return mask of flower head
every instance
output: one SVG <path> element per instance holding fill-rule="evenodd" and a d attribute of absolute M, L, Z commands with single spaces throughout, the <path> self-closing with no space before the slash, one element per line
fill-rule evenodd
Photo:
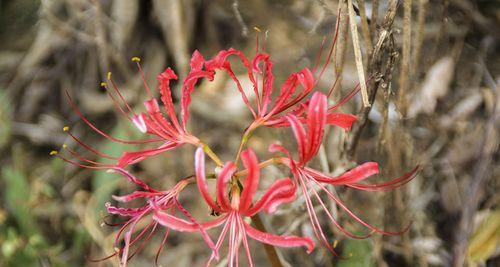
<path fill-rule="evenodd" d="M 260 242 L 280 247 L 295 247 L 304 246 L 309 254 L 314 249 L 314 243 L 309 238 L 292 236 L 279 236 L 268 233 L 261 232 L 250 225 L 244 220 L 264 210 L 270 213 L 274 212 L 279 204 L 295 200 L 295 184 L 288 178 L 278 180 L 270 186 L 259 200 L 254 203 L 253 198 L 259 185 L 260 173 L 257 157 L 252 150 L 247 150 L 242 153 L 242 161 L 248 173 L 241 186 L 233 179 L 236 169 L 235 165 L 231 162 L 226 163 L 217 178 L 217 203 L 208 192 L 208 187 L 205 175 L 205 162 L 203 150 L 199 148 L 196 152 L 195 158 L 197 183 L 199 190 L 209 207 L 219 214 L 218 218 L 210 222 L 200 224 L 207 230 L 220 225 L 224 225 L 215 247 L 215 252 L 219 249 L 227 235 L 229 234 L 229 247 L 228 262 L 229 266 L 237 265 L 238 248 L 242 242 L 250 266 L 254 266 L 248 243 L 248 237 Z M 157 212 L 154 218 L 163 224 L 170 225 L 171 216 L 162 212 Z M 195 230 L 192 223 L 183 222 L 181 228 L 185 231 Z M 208 266 L 216 254 L 212 254 L 207 264 Z"/>
<path fill-rule="evenodd" d="M 161 104 L 153 95 L 144 77 L 139 58 L 134 57 L 148 97 L 144 103 L 145 111 L 136 114 L 109 74 L 110 89 L 107 82 L 101 84 L 121 114 L 148 138 L 140 140 L 127 140 L 111 136 L 94 125 L 78 108 L 68 92 L 67 97 L 76 114 L 94 131 L 109 140 L 127 145 L 154 144 L 154 147 L 137 151 L 128 150 L 118 157 L 107 154 L 83 142 L 71 133 L 69 127 L 63 128 L 77 144 L 95 155 L 112 161 L 112 163 L 102 163 L 83 156 L 67 146 L 63 146 L 74 159 L 67 159 L 54 151 L 50 153 L 70 163 L 84 168 L 109 170 L 118 173 L 142 189 L 123 196 L 112 196 L 117 202 L 127 203 L 141 198 L 145 203 L 137 208 L 124 208 L 106 204 L 108 213 L 126 218 L 116 236 L 115 247 L 123 238 L 123 246 L 110 256 L 118 255 L 122 266 L 144 246 L 159 226 L 166 227 L 166 233 L 158 252 L 164 247 L 170 231 L 200 233 L 205 242 L 212 252 L 207 264 L 218 258 L 218 252 L 227 237 L 229 246 L 228 261 L 229 266 L 238 265 L 238 250 L 242 244 L 250 266 L 254 266 L 248 242 L 250 238 L 269 245 L 279 247 L 305 247 L 309 254 L 314 248 L 314 242 L 308 237 L 274 235 L 257 225 L 253 227 L 249 221 L 263 211 L 273 215 L 279 205 L 294 201 L 299 189 L 302 193 L 314 233 L 320 242 L 335 254 L 323 231 L 314 206 L 319 205 L 330 220 L 340 231 L 353 238 L 365 238 L 376 232 L 391 235 L 399 233 L 385 231 L 367 223 L 352 211 L 327 186 L 343 186 L 366 191 L 392 190 L 409 182 L 415 175 L 417 168 L 401 177 L 388 182 L 376 184 L 367 184 L 363 181 L 379 172 L 378 164 L 374 162 L 364 163 L 335 178 L 307 166 L 319 152 L 326 125 L 336 125 L 348 131 L 356 121 L 356 116 L 337 112 L 338 108 L 343 105 L 359 91 L 359 86 L 355 88 L 337 104 L 328 107 L 327 96 L 319 91 L 316 87 L 330 61 L 337 34 L 336 32 L 325 63 L 316 76 L 319 60 L 312 69 L 305 68 L 288 76 L 278 92 L 274 92 L 273 64 L 268 53 L 258 51 L 251 61 L 240 51 L 234 49 L 222 50 L 213 58 L 206 61 L 197 50 L 193 54 L 190 63 L 190 71 L 182 82 L 179 107 L 175 107 L 170 83 L 179 78 L 170 67 L 157 76 Z M 199 137 L 189 132 L 187 125 L 190 117 L 189 107 L 195 86 L 200 79 L 213 80 L 215 73 L 220 70 L 225 71 L 231 77 L 253 117 L 252 121 L 243 134 L 235 160 L 224 163 Z M 197 147 L 194 158 L 195 176 L 181 180 L 172 188 L 166 191 L 158 191 L 124 169 L 145 159 L 180 147 L 188 143 Z M 275 157 L 259 163 L 256 155 L 247 143 L 253 131 L 260 126 L 275 127 L 290 127 L 297 142 L 296 157 L 282 146 L 275 144 L 270 146 L 270 152 L 283 152 L 287 157 Z M 207 222 L 199 222 L 179 203 L 179 195 L 186 186 L 196 183 L 200 196 L 217 217 Z M 293 177 L 279 179 L 266 188 L 259 199 L 254 199 L 261 177 L 260 169 L 271 164 L 281 164 L 288 167 Z M 320 195 L 325 194 L 353 219 L 370 231 L 364 235 L 356 235 L 346 230 L 326 206 Z M 254 97 L 250 100 L 233 70 L 229 58 L 236 57 L 243 64 L 252 86 Z M 209 191 L 205 167 L 205 153 L 217 166 L 215 199 Z M 222 229 L 215 245 L 206 231 L 221 226 Z M 144 220 L 150 220 L 142 230 L 136 232 L 137 224 Z M 243 169 L 239 170 L 238 163 L 241 158 Z M 328 95 L 333 91 L 334 83 Z"/>
<path fill-rule="evenodd" d="M 325 185 L 342 185 L 357 189 L 369 191 L 387 190 L 391 190 L 403 185 L 410 181 L 416 174 L 418 167 L 401 177 L 386 183 L 376 184 L 361 184 L 360 182 L 375 174 L 379 174 L 379 168 L 377 163 L 373 162 L 368 162 L 361 165 L 336 177 L 329 176 L 306 166 L 317 153 L 323 140 L 324 128 L 328 120 L 328 113 L 326 96 L 322 93 L 316 92 L 312 97 L 307 107 L 306 128 L 298 117 L 290 113 L 286 118 L 291 127 L 297 143 L 298 160 L 294 160 L 289 151 L 283 147 L 275 144 L 270 147 L 270 151 L 280 151 L 285 153 L 288 157 L 283 159 L 283 163 L 289 167 L 304 196 L 311 223 L 316 236 L 320 242 L 334 253 L 332 245 L 327 241 L 314 208 L 313 200 L 315 198 L 325 213 L 335 226 L 343 233 L 352 238 L 365 238 L 376 232 L 388 235 L 396 235 L 402 232 L 388 232 L 371 225 L 363 220 L 348 208 L 341 200 L 341 199 L 328 189 Z M 360 236 L 350 232 L 340 225 L 337 218 L 335 218 L 321 198 L 317 188 L 322 191 L 353 219 L 371 231 L 368 234 Z"/>
<path fill-rule="evenodd" d="M 109 257 L 117 255 L 121 257 L 120 266 L 126 266 L 128 260 L 140 251 L 146 243 L 150 239 L 157 228 L 159 223 L 154 220 L 150 221 L 146 226 L 134 236 L 135 229 L 138 223 L 142 220 L 147 220 L 147 216 L 160 211 L 172 214 L 177 210 L 189 219 L 194 231 L 200 231 L 207 244 L 211 249 L 216 248 L 203 227 L 201 227 L 190 213 L 182 206 L 178 200 L 178 195 L 192 180 L 187 179 L 179 181 L 172 189 L 165 191 L 158 191 L 152 188 L 144 182 L 127 171 L 121 168 L 113 168 L 112 171 L 121 175 L 134 184 L 142 188 L 124 196 L 112 196 L 116 201 L 126 203 L 136 199 L 144 199 L 146 203 L 142 206 L 138 208 L 122 208 L 111 205 L 111 203 L 106 203 L 106 208 L 109 214 L 117 215 L 127 218 L 127 220 L 119 224 L 120 228 L 115 239 L 115 247 L 118 247 L 118 242 L 123 238 L 124 245 Z M 171 229 L 178 230 L 175 225 L 166 225 L 163 223 L 160 225 L 167 226 L 167 230 L 165 234 L 164 239 L 158 250 L 156 259 L 164 246 Z M 131 253 L 130 248 L 135 245 L 135 250 Z M 174 219 L 181 220 L 175 217 L 171 215 Z"/>

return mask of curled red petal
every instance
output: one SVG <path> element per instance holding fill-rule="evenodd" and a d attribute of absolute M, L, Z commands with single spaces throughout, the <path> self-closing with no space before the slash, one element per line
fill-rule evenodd
<path fill-rule="evenodd" d="M 254 215 L 262 210 L 266 210 L 267 213 L 272 213 L 276 210 L 277 206 L 283 203 L 289 202 L 295 199 L 296 194 L 296 187 L 294 182 L 289 178 L 283 178 L 273 183 L 263 195 L 249 210 L 245 212 L 245 215 L 250 217 Z"/>
<path fill-rule="evenodd" d="M 200 227 L 193 223 L 176 217 L 164 212 L 158 211 L 157 210 L 153 216 L 153 219 L 162 225 L 173 230 L 183 232 L 192 232 L 199 231 Z"/>
<path fill-rule="evenodd" d="M 239 207 L 240 211 L 244 211 L 248 209 L 252 203 L 254 195 L 258 188 L 260 176 L 260 170 L 257 157 L 253 151 L 253 150 L 249 149 L 242 152 L 241 156 L 243 164 L 248 171 L 248 174 L 245 179 L 244 184 L 243 190 L 241 194 L 240 205 Z"/>
<path fill-rule="evenodd" d="M 135 199 L 140 198 L 149 198 L 160 195 L 163 193 L 150 192 L 142 191 L 135 191 L 131 193 L 126 195 L 121 196 L 117 196 L 113 195 L 112 197 L 117 201 L 122 202 L 129 202 Z"/>
<path fill-rule="evenodd" d="M 153 156 L 157 155 L 166 151 L 168 151 L 176 148 L 181 145 L 181 144 L 169 141 L 168 141 L 163 144 L 157 148 L 131 152 L 124 152 L 123 154 L 118 160 L 117 166 L 120 167 L 125 167 L 131 164 L 134 164 L 147 158 Z"/>
<path fill-rule="evenodd" d="M 120 174 L 126 178 L 131 182 L 137 185 L 150 192 L 158 192 L 158 191 L 152 188 L 146 183 L 140 179 L 130 173 L 124 169 L 123 168 L 115 167 L 109 170 Z"/>
<path fill-rule="evenodd" d="M 109 214 L 114 214 L 126 217 L 133 217 L 143 213 L 144 211 L 148 209 L 148 207 L 146 206 L 138 208 L 121 208 L 113 206 L 109 203 L 106 203 L 105 206 Z"/>
<path fill-rule="evenodd" d="M 348 184 L 347 186 L 357 189 L 367 191 L 388 191 L 393 190 L 399 187 L 404 185 L 416 177 L 420 169 L 420 166 L 416 166 L 414 169 L 409 172 L 406 173 L 400 177 L 399 177 L 388 182 L 375 184 L 360 184 L 356 183 L 352 184 Z"/>
<path fill-rule="evenodd" d="M 202 146 L 200 147 L 196 150 L 195 155 L 195 169 L 197 185 L 200 192 L 206 203 L 215 211 L 220 212 L 221 210 L 210 195 L 208 191 L 208 185 L 206 180 L 205 171 L 205 157 Z"/>
<path fill-rule="evenodd" d="M 236 168 L 233 162 L 229 162 L 224 165 L 224 166 L 217 179 L 217 198 L 219 203 L 222 210 L 231 210 L 230 201 L 228 197 L 228 184 L 231 179 L 232 176 L 236 170 Z"/>
<path fill-rule="evenodd" d="M 306 163 L 306 132 L 304 128 L 299 120 L 296 116 L 292 115 L 287 115 L 286 117 L 288 121 L 289 122 L 295 137 L 298 146 L 298 150 L 300 158 L 300 162 L 302 163 Z"/>
<path fill-rule="evenodd" d="M 252 227 L 244 222 L 246 233 L 252 238 L 260 242 L 279 247 L 296 247 L 303 246 L 307 249 L 307 253 L 311 253 L 314 249 L 315 246 L 313 241 L 309 238 L 305 237 L 289 236 L 279 236 L 268 233 L 262 232 Z"/>
<path fill-rule="evenodd" d="M 261 98 L 261 103 L 259 111 L 260 114 L 266 114 L 268 105 L 269 105 L 274 81 L 274 76 L 272 72 L 273 64 L 268 54 L 262 53 L 258 53 L 254 58 L 252 63 L 254 71 L 258 73 L 262 73 L 264 75 L 263 79 L 264 83 L 263 85 Z M 263 62 L 265 68 L 263 72 L 260 68 L 259 63 Z"/>
<path fill-rule="evenodd" d="M 192 55 L 192 57 L 190 61 L 190 64 L 191 70 L 195 70 L 197 71 L 202 69 L 205 62 L 205 60 L 201 54 L 198 50 L 195 50 Z"/>
<path fill-rule="evenodd" d="M 179 128 L 179 125 L 174 106 L 172 96 L 170 85 L 170 80 L 177 80 L 178 78 L 177 76 L 171 68 L 167 68 L 164 72 L 157 76 L 157 80 L 159 81 L 159 85 L 161 97 L 161 99 L 165 106 L 165 109 L 172 122 Z"/>
<path fill-rule="evenodd" d="M 307 132 L 307 148 L 305 153 L 305 157 L 304 161 L 307 162 L 313 158 L 317 153 L 320 147 L 323 137 L 326 120 L 327 102 L 326 95 L 319 92 L 313 94 L 308 107 L 307 120 L 308 131 Z"/>
<path fill-rule="evenodd" d="M 183 130 L 186 130 L 186 125 L 190 115 L 189 110 L 189 106 L 191 102 L 191 95 L 194 90 L 194 87 L 200 78 L 207 78 L 212 81 L 214 76 L 214 71 L 192 70 L 185 79 L 183 85 L 182 89 L 181 102 L 181 114 L 182 124 Z"/>
<path fill-rule="evenodd" d="M 357 117 L 356 116 L 351 114 L 335 113 L 329 113 L 327 116 L 326 123 L 330 125 L 335 125 L 340 127 L 348 131 L 352 128 L 352 125 L 357 121 Z"/>
<path fill-rule="evenodd" d="M 338 176 L 334 177 L 326 175 L 318 171 L 313 169 L 307 168 L 306 167 L 304 171 L 313 177 L 317 181 L 334 185 L 348 185 L 356 183 L 365 179 L 371 176 L 379 173 L 379 167 L 378 163 L 374 162 L 368 162 L 360 165 Z"/>
<path fill-rule="evenodd" d="M 147 128 L 146 124 L 143 117 L 143 114 L 141 114 L 134 116 L 132 119 L 133 124 L 143 133 L 146 133 L 148 129 Z"/>

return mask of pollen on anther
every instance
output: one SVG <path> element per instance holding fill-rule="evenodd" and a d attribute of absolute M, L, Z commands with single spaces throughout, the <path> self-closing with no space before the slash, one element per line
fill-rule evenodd
<path fill-rule="evenodd" d="M 108 72 L 107 75 L 107 79 L 110 80 L 111 78 L 112 73 L 110 72 Z"/>
<path fill-rule="evenodd" d="M 102 87 L 107 87 L 107 83 L 105 82 L 101 82 L 100 85 Z"/>
<path fill-rule="evenodd" d="M 260 33 L 261 31 L 261 29 L 256 26 L 255 26 L 252 28 L 256 31 Z"/>
<path fill-rule="evenodd" d="M 338 240 L 335 240 L 333 244 L 333 248 L 335 249 L 336 248 L 338 244 Z"/>
<path fill-rule="evenodd" d="M 142 60 L 138 57 L 132 57 L 131 61 L 132 60 L 134 62 L 139 62 Z"/>
<path fill-rule="evenodd" d="M 67 144 L 63 144 L 62 148 L 63 147 L 65 149 L 68 147 Z"/>
<path fill-rule="evenodd" d="M 49 153 L 50 156 L 54 156 L 58 154 L 58 153 L 59 152 L 54 150 Z"/>
<path fill-rule="evenodd" d="M 68 126 L 64 126 L 63 129 L 64 132 L 68 132 L 70 128 Z"/>

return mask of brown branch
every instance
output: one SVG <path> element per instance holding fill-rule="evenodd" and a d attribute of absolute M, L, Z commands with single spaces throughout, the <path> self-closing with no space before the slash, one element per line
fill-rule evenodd
<path fill-rule="evenodd" d="M 359 81 L 361 89 L 362 100 L 364 108 L 370 107 L 370 102 L 368 98 L 368 93 L 365 76 L 360 45 L 357 28 L 356 15 L 353 7 L 352 0 L 347 0 L 348 6 L 349 21 L 350 23 L 351 36 L 354 50 L 356 67 L 358 73 Z"/>
<path fill-rule="evenodd" d="M 363 0 L 358 0 L 359 10 L 360 11 L 361 23 L 362 32 L 364 41 L 365 41 L 365 45 L 368 57 L 371 56 L 373 48 L 371 37 L 370 26 L 369 26 L 367 17 L 366 12 L 365 1 Z"/>
<path fill-rule="evenodd" d="M 411 59 L 410 55 L 411 49 L 411 20 L 412 4 L 412 0 L 404 0 L 403 29 L 403 39 L 402 56 L 402 60 L 401 69 L 399 77 L 398 100 L 398 107 L 403 117 L 406 117 L 407 103 L 406 95 L 408 90 L 408 86 L 411 79 L 410 74 L 410 67 Z"/>
<path fill-rule="evenodd" d="M 239 10 L 239 5 L 238 0 L 234 0 L 232 6 L 233 12 L 235 16 L 237 21 L 241 28 L 241 34 L 243 37 L 247 37 L 248 35 L 248 27 L 244 21 L 242 16 Z"/>
<path fill-rule="evenodd" d="M 457 231 L 455 243 L 453 249 L 453 253 L 452 266 L 457 267 L 464 266 L 468 245 L 468 240 L 472 233 L 474 220 L 480 200 L 481 193 L 487 181 L 491 176 L 492 167 L 491 166 L 494 154 L 498 151 L 499 145 L 499 138 L 498 129 L 500 122 L 500 114 L 497 100 L 494 104 L 493 110 L 486 124 L 485 134 L 480 147 L 481 147 L 473 172 L 473 176 L 469 183 L 464 198 L 464 207 L 462 211 L 460 222 Z M 495 83 L 487 71 L 485 71 L 486 81 L 489 81 L 490 86 L 498 100 L 498 91 Z M 482 67 L 486 70 L 485 64 L 481 59 Z"/>
<path fill-rule="evenodd" d="M 277 252 L 275 247 L 271 245 L 263 243 L 266 253 L 271 264 L 271 266 L 276 267 L 284 267 L 284 266 L 281 262 L 280 258 Z M 265 227 L 261 219 L 259 214 L 256 214 L 256 215 L 252 217 L 252 221 L 256 228 L 261 231 L 264 232 L 268 232 Z"/>
<path fill-rule="evenodd" d="M 389 4 L 389 8 L 385 16 L 379 32 L 379 38 L 374 48 L 372 56 L 368 66 L 368 71 L 374 78 L 370 81 L 369 94 L 369 100 L 371 104 L 374 101 L 378 88 L 385 84 L 387 87 L 387 83 L 384 83 L 384 78 L 387 79 L 387 70 L 393 68 L 384 64 L 384 55 L 389 55 L 388 63 L 393 60 L 395 55 L 393 50 L 392 39 L 392 26 L 396 15 L 398 4 L 398 0 L 392 0 Z M 358 141 L 367 122 L 368 115 L 371 110 L 371 106 L 363 108 L 357 115 L 358 117 L 358 122 L 354 125 L 350 135 L 345 145 L 346 156 L 350 158 L 354 155 Z M 380 75 L 383 71 L 384 67 L 386 67 L 385 77 Z"/>

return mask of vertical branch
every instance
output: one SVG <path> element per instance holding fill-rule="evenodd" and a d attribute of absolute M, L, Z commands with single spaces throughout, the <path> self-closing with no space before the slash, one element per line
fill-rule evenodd
<path fill-rule="evenodd" d="M 245 22 L 244 21 L 242 16 L 239 10 L 239 5 L 238 0 L 234 0 L 232 6 L 233 12 L 235 16 L 237 21 L 241 28 L 241 34 L 243 37 L 247 37 L 248 35 L 248 28 Z"/>
<path fill-rule="evenodd" d="M 359 78 L 360 87 L 361 87 L 362 100 L 364 108 L 370 107 L 371 105 L 369 100 L 363 64 L 362 60 L 361 47 L 360 47 L 358 34 L 356 21 L 356 17 L 352 2 L 352 0 L 347 0 L 350 26 L 351 34 L 354 50 L 356 66 Z"/>
<path fill-rule="evenodd" d="M 98 48 L 99 60 L 102 70 L 107 72 L 109 69 L 109 63 L 108 54 L 109 56 L 108 50 L 106 44 L 107 43 L 105 30 L 104 26 L 102 22 L 102 9 L 101 5 L 99 1 L 94 0 L 92 2 L 94 6 L 95 12 L 94 26 L 95 28 L 95 40 Z"/>
<path fill-rule="evenodd" d="M 378 0 L 373 0 L 372 3 L 372 7 L 371 22 L 370 27 L 371 25 L 371 33 L 375 34 L 377 29 L 378 18 L 378 14 L 379 4 Z"/>
<path fill-rule="evenodd" d="M 412 0 L 404 0 L 403 29 L 403 36 L 402 59 L 401 70 L 400 74 L 398 95 L 398 107 L 402 115 L 406 117 L 406 109 L 407 103 L 406 94 L 408 89 L 408 85 L 410 80 L 410 75 L 409 70 L 411 58 L 410 59 L 411 45 L 411 20 L 412 4 Z"/>
<path fill-rule="evenodd" d="M 383 59 L 384 55 L 394 56 L 392 41 L 392 27 L 397 10 L 398 4 L 398 0 L 391 0 L 389 4 L 389 8 L 380 27 L 379 36 L 373 51 L 373 53 L 368 66 L 368 72 L 376 76 L 373 83 L 371 85 L 370 98 L 374 100 L 379 86 L 384 86 L 383 82 L 387 78 L 383 74 L 384 64 Z M 358 118 L 358 123 L 355 124 L 345 144 L 346 156 L 351 157 L 354 155 L 358 141 L 367 122 L 368 115 L 371 109 L 371 105 L 357 114 Z M 380 75 L 383 77 L 376 77 Z"/>
<path fill-rule="evenodd" d="M 272 267 L 284 267 L 284 266 L 281 262 L 280 258 L 277 252 L 275 247 L 271 245 L 263 243 L 265 250 Z M 259 214 L 256 214 L 256 215 L 252 217 L 252 221 L 257 229 L 264 232 L 268 232 L 265 228 L 265 227 L 261 219 Z"/>
<path fill-rule="evenodd" d="M 412 76 L 415 80 L 418 77 L 420 72 L 421 54 L 422 47 L 425 34 L 425 20 L 427 4 L 428 0 L 419 0 L 418 5 L 417 24 L 417 28 L 415 36 L 415 44 L 413 56 L 413 65 Z"/>
<path fill-rule="evenodd" d="M 335 85 L 334 92 L 341 88 L 342 80 L 342 75 L 345 62 L 345 58 L 347 41 L 347 31 L 348 13 L 346 3 L 345 1 L 341 1 L 339 4 L 338 16 L 340 16 L 339 22 L 339 33 L 336 45 L 335 46 L 334 63 L 335 73 L 337 81 Z"/>
<path fill-rule="evenodd" d="M 361 24 L 363 36 L 363 38 L 365 41 L 365 45 L 367 53 L 367 59 L 371 56 L 373 48 L 370 30 L 366 13 L 365 1 L 363 0 L 358 0 L 359 10 L 360 10 Z"/>

